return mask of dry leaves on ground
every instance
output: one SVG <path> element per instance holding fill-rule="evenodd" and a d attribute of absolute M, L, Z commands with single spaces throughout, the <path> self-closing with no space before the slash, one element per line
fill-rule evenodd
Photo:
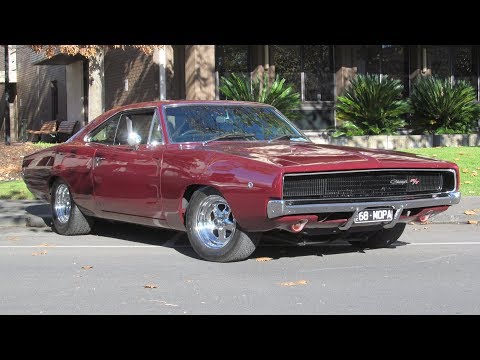
<path fill-rule="evenodd" d="M 154 288 L 158 288 L 158 286 L 154 284 L 148 284 L 144 285 L 144 288 L 152 289 Z"/>
<path fill-rule="evenodd" d="M 0 152 L 2 155 L 0 158 L 0 181 L 21 180 L 21 166 L 23 157 L 37 151 L 41 149 L 37 146 L 36 146 L 31 143 L 16 143 L 9 146 L 0 143 Z"/>
<path fill-rule="evenodd" d="M 34 252 L 33 251 L 32 256 L 35 256 L 44 255 L 48 253 L 46 250 L 43 250 L 39 252 Z"/>
<path fill-rule="evenodd" d="M 464 184 L 471 184 L 474 182 L 470 181 L 464 181 Z"/>
<path fill-rule="evenodd" d="M 85 270 L 88 270 L 93 268 L 94 267 L 90 265 L 87 265 L 80 267 Z"/>
<path fill-rule="evenodd" d="M 463 212 L 467 215 L 477 215 L 477 212 L 474 210 L 466 210 Z"/>
<path fill-rule="evenodd" d="M 478 221 L 476 220 L 468 220 L 467 222 L 468 224 L 477 225 L 478 223 Z"/>
<path fill-rule="evenodd" d="M 254 259 L 258 262 L 265 262 L 273 260 L 272 258 L 268 257 L 261 257 Z"/>
<path fill-rule="evenodd" d="M 283 282 L 279 284 L 282 286 L 288 287 L 302 285 L 307 285 L 307 281 L 305 280 L 297 280 L 299 281 L 291 282 Z"/>

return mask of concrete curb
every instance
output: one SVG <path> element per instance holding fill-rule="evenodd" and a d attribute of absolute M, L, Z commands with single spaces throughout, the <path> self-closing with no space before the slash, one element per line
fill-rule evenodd
<path fill-rule="evenodd" d="M 40 200 L 0 200 L 0 227 L 24 226 L 31 227 L 50 227 L 52 223 L 50 207 L 50 204 Z M 480 226 L 480 197 L 463 197 L 460 203 L 451 207 L 446 211 L 431 218 L 428 222 L 434 224 L 457 224 L 461 223 L 466 224 L 470 221 L 477 221 Z M 465 210 L 474 210 L 478 210 L 476 215 L 469 215 L 465 214 Z"/>

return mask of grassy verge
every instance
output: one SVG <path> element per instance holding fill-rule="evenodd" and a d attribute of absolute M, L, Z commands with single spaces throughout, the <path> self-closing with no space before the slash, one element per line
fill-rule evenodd
<path fill-rule="evenodd" d="M 480 147 L 438 147 L 436 148 L 423 148 L 403 150 L 405 151 L 430 157 L 450 161 L 455 163 L 459 166 L 460 172 L 460 189 L 463 196 L 480 196 Z"/>
<path fill-rule="evenodd" d="M 5 200 L 5 199 L 18 200 L 33 199 L 35 198 L 31 192 L 27 188 L 25 184 L 22 180 L 16 180 L 14 181 L 10 181 L 0 182 L 0 199 Z"/>

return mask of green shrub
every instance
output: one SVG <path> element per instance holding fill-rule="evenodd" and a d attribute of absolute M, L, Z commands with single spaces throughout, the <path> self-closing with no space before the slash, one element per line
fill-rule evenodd
<path fill-rule="evenodd" d="M 279 79 L 278 74 L 275 80 L 269 85 L 267 73 L 265 73 L 262 81 L 259 77 L 252 81 L 247 77 L 243 75 L 237 75 L 232 73 L 230 76 L 221 78 L 221 84 L 218 89 L 230 100 L 259 102 L 269 104 L 275 107 L 286 116 L 292 118 L 297 117 L 300 101 L 300 94 L 294 90 L 292 86 L 285 83 L 285 79 Z"/>
<path fill-rule="evenodd" d="M 378 75 L 357 75 L 351 82 L 350 86 L 346 88 L 342 96 L 338 97 L 338 101 L 336 105 L 336 115 L 339 120 L 343 120 L 343 124 L 339 128 L 334 134 L 334 136 L 339 136 L 391 134 L 397 133 L 398 128 L 405 126 L 405 122 L 403 118 L 409 111 L 409 105 L 402 97 L 403 86 L 400 80 L 392 79 L 385 75 L 381 77 Z"/>
<path fill-rule="evenodd" d="M 480 115 L 480 105 L 476 103 L 476 92 L 474 88 L 465 81 L 461 80 L 452 82 L 448 79 L 441 79 L 434 76 L 420 77 L 415 81 L 410 98 L 411 104 L 413 111 L 413 118 L 412 127 L 415 133 L 435 133 L 439 134 L 464 133 L 470 133 L 476 125 L 477 120 Z"/>

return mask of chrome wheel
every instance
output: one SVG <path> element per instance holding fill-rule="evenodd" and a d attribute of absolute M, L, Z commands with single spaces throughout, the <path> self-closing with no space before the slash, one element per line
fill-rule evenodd
<path fill-rule="evenodd" d="M 216 195 L 212 195 L 205 198 L 201 203 L 195 219 L 195 231 L 203 244 L 208 248 L 217 249 L 223 248 L 234 236 L 236 228 L 236 222 L 228 204 L 221 196 Z"/>
<path fill-rule="evenodd" d="M 54 208 L 56 217 L 60 223 L 64 224 L 68 222 L 71 212 L 71 200 L 69 191 L 68 187 L 64 184 L 59 184 L 55 191 Z"/>

